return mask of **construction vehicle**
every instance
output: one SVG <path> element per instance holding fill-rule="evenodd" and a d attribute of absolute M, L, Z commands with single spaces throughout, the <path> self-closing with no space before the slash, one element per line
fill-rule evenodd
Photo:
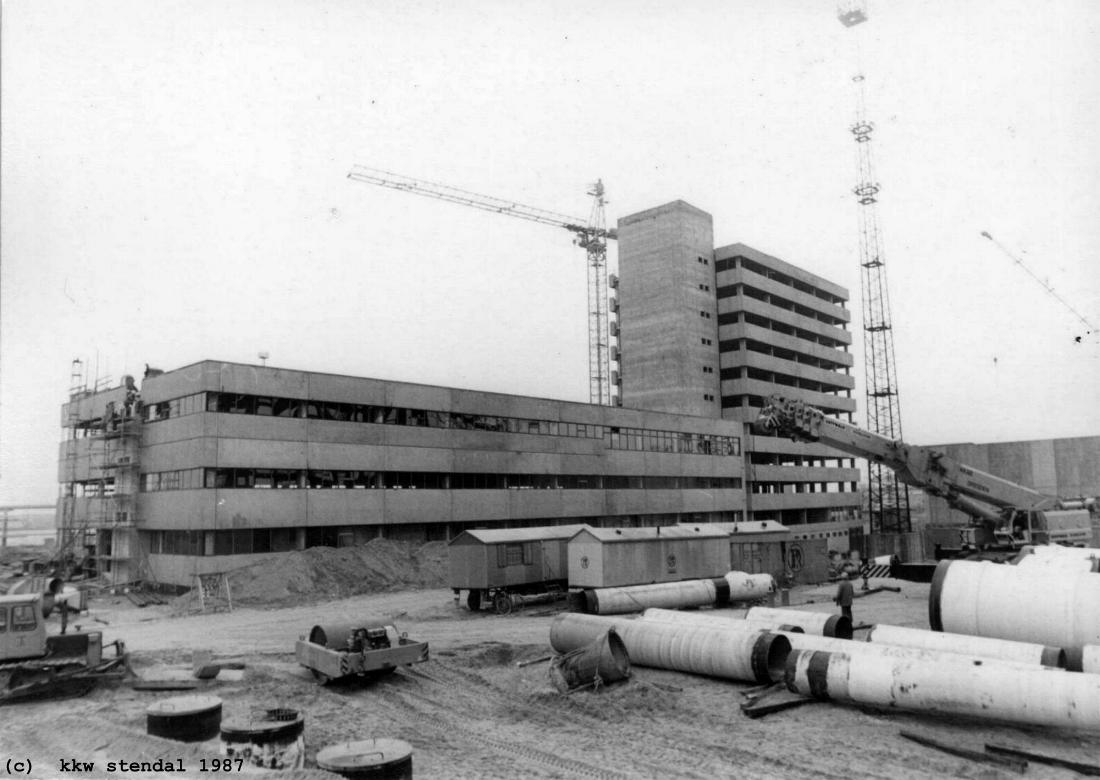
<path fill-rule="evenodd" d="M 891 468 L 899 481 L 946 500 L 948 505 L 971 516 L 971 525 L 946 532 L 956 535 L 957 545 L 937 544 L 937 558 L 972 556 L 994 558 L 993 553 L 1014 553 L 1027 544 L 1057 544 L 1073 546 L 1092 546 L 1093 536 L 1090 514 L 1081 501 L 1065 501 L 961 464 L 935 448 L 912 445 L 863 430 L 856 426 L 827 416 L 821 411 L 798 400 L 779 395 L 772 395 L 758 416 L 753 428 L 759 432 L 789 436 L 795 440 L 817 442 Z"/>
<path fill-rule="evenodd" d="M 113 642 L 114 656 L 105 658 L 101 631 L 47 634 L 46 617 L 51 608 L 45 606 L 41 592 L 0 596 L 0 704 L 31 700 L 83 695 L 103 678 L 120 678 L 129 672 L 128 658 L 122 641 Z"/>
<path fill-rule="evenodd" d="M 396 627 L 381 620 L 366 620 L 355 623 L 313 627 L 308 637 L 301 635 L 296 644 L 296 657 L 300 665 L 309 669 L 319 684 L 352 678 L 373 679 L 392 673 L 398 666 L 407 666 L 429 660 L 429 648 L 427 643 L 410 640 L 405 633 L 398 633 Z"/>

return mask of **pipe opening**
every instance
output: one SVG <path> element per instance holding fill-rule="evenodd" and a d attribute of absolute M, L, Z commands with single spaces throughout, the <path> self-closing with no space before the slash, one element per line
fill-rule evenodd
<path fill-rule="evenodd" d="M 843 615 L 833 615 L 826 621 L 823 632 L 824 636 L 832 637 L 842 639 L 852 639 L 854 635 L 852 623 L 850 619 Z"/>
<path fill-rule="evenodd" d="M 763 683 L 770 683 L 784 680 L 788 658 L 792 653 L 790 642 L 786 637 L 781 634 L 765 632 L 761 634 L 754 643 L 751 655 L 751 667 L 756 680 Z"/>
<path fill-rule="evenodd" d="M 1066 651 L 1060 648 L 1047 646 L 1043 648 L 1041 656 L 1041 664 L 1045 666 L 1066 669 L 1068 665 L 1068 659 Z"/>

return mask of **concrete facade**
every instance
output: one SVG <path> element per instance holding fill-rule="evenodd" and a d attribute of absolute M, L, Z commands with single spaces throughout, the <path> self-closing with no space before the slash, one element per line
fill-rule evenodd
<path fill-rule="evenodd" d="M 713 255 L 712 216 L 680 200 L 618 220 L 620 279 L 619 337 L 620 345 L 621 399 L 624 406 L 712 417 L 720 416 L 719 382 L 717 352 L 718 322 Z"/>
<path fill-rule="evenodd" d="M 847 329 L 851 313 L 846 309 L 847 289 L 741 243 L 715 249 L 723 418 L 745 422 L 749 512 L 754 519 L 773 519 L 791 527 L 809 523 L 838 523 L 860 529 L 858 484 L 861 476 L 852 457 L 820 445 L 791 441 L 787 438 L 754 436 L 748 425 L 753 422 L 768 395 L 778 392 L 799 398 L 829 414 L 850 421 L 857 404 L 853 397 L 852 356 L 848 351 L 852 338 Z"/>
<path fill-rule="evenodd" d="M 619 219 L 621 394 L 625 405 L 719 417 L 744 424 L 748 517 L 758 520 L 772 519 L 793 526 L 806 523 L 839 522 L 862 531 L 857 484 L 861 476 L 852 458 L 822 446 L 752 435 L 749 427 L 768 395 L 778 392 L 796 396 L 831 414 L 850 418 L 857 405 L 851 394 L 854 385 L 846 288 L 740 243 L 714 249 L 712 216 L 680 200 Z"/>
<path fill-rule="evenodd" d="M 94 531 L 102 570 L 116 581 L 147 579 L 190 586 L 195 574 L 226 571 L 265 555 L 318 545 L 345 546 L 382 536 L 419 542 L 451 538 L 467 528 L 585 523 L 595 526 L 650 526 L 741 519 L 744 508 L 739 424 L 717 419 L 283 369 L 206 361 L 145 379 L 132 415 L 124 414 L 116 391 L 79 395 L 62 408 L 62 424 L 70 434 L 61 447 L 58 476 L 64 488 L 57 517 L 65 535 Z M 131 444 L 123 466 L 108 442 L 123 438 Z"/>

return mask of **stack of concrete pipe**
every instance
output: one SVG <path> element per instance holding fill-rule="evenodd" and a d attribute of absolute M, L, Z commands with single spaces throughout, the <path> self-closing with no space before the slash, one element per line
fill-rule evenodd
<path fill-rule="evenodd" d="M 560 615 L 551 627 L 551 645 L 560 653 L 583 646 L 610 627 L 618 631 L 634 664 L 760 683 L 776 679 L 776 664 L 785 657 L 783 680 L 791 691 L 818 699 L 910 710 L 936 712 L 1032 725 L 1100 730 L 1100 674 L 1075 674 L 1055 666 L 1065 661 L 1058 647 L 881 625 L 872 628 L 870 641 L 862 642 L 817 634 L 761 630 L 759 622 L 649 608 L 639 620 L 575 614 Z M 1100 670 L 1100 644 L 1084 647 L 1084 661 Z M 777 610 L 787 615 L 788 627 L 798 621 L 796 610 Z"/>
<path fill-rule="evenodd" d="M 740 631 L 733 628 L 720 630 L 660 622 L 571 613 L 556 616 L 550 627 L 550 644 L 557 653 L 567 653 L 590 644 L 609 629 L 614 629 L 625 645 L 631 664 L 686 672 L 747 682 L 770 683 L 783 680 L 785 664 L 791 648 L 789 641 L 782 635 L 745 626 Z"/>
<path fill-rule="evenodd" d="M 642 616 L 642 620 L 717 630 L 743 631 L 749 627 L 776 631 L 787 638 L 793 651 L 820 651 L 845 653 L 855 658 L 894 658 L 918 661 L 935 661 L 943 654 L 950 660 L 964 658 L 976 664 L 992 663 L 1034 669 L 1044 665 L 1055 667 L 1065 665 L 1065 655 L 1059 649 L 995 640 L 961 636 L 883 626 L 879 642 L 854 641 L 849 637 L 828 636 L 820 633 L 822 624 L 815 626 L 806 621 L 815 631 L 790 631 L 791 625 L 779 626 L 762 624 L 758 621 L 716 618 L 700 612 L 681 612 L 659 609 L 648 609 Z M 931 647 L 921 647 L 922 634 L 942 641 Z M 814 615 L 818 613 L 795 613 L 791 620 L 798 620 L 797 614 Z M 794 611 L 774 610 L 780 613 Z"/>
<path fill-rule="evenodd" d="M 769 574 L 749 574 L 742 572 L 729 572 L 725 577 L 612 588 L 590 589 L 585 591 L 585 611 L 592 614 L 609 615 L 639 612 L 651 607 L 675 608 L 679 607 L 722 606 L 734 601 L 753 600 L 766 597 L 775 591 L 776 585 L 773 577 Z"/>
<path fill-rule="evenodd" d="M 1017 566 L 950 559 L 939 564 L 933 577 L 929 598 L 929 619 L 932 630 L 1036 643 L 1065 649 L 1070 670 L 1083 670 L 1083 649 L 1088 645 L 1100 645 L 1100 576 L 1088 571 L 1074 571 L 1052 566 Z"/>

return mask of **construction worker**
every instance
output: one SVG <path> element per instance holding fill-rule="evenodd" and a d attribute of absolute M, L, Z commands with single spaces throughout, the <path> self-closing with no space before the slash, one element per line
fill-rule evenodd
<path fill-rule="evenodd" d="M 852 619 L 852 605 L 854 594 L 853 587 L 851 582 L 846 574 L 840 581 L 834 601 L 841 609 L 842 614 L 851 621 Z"/>

